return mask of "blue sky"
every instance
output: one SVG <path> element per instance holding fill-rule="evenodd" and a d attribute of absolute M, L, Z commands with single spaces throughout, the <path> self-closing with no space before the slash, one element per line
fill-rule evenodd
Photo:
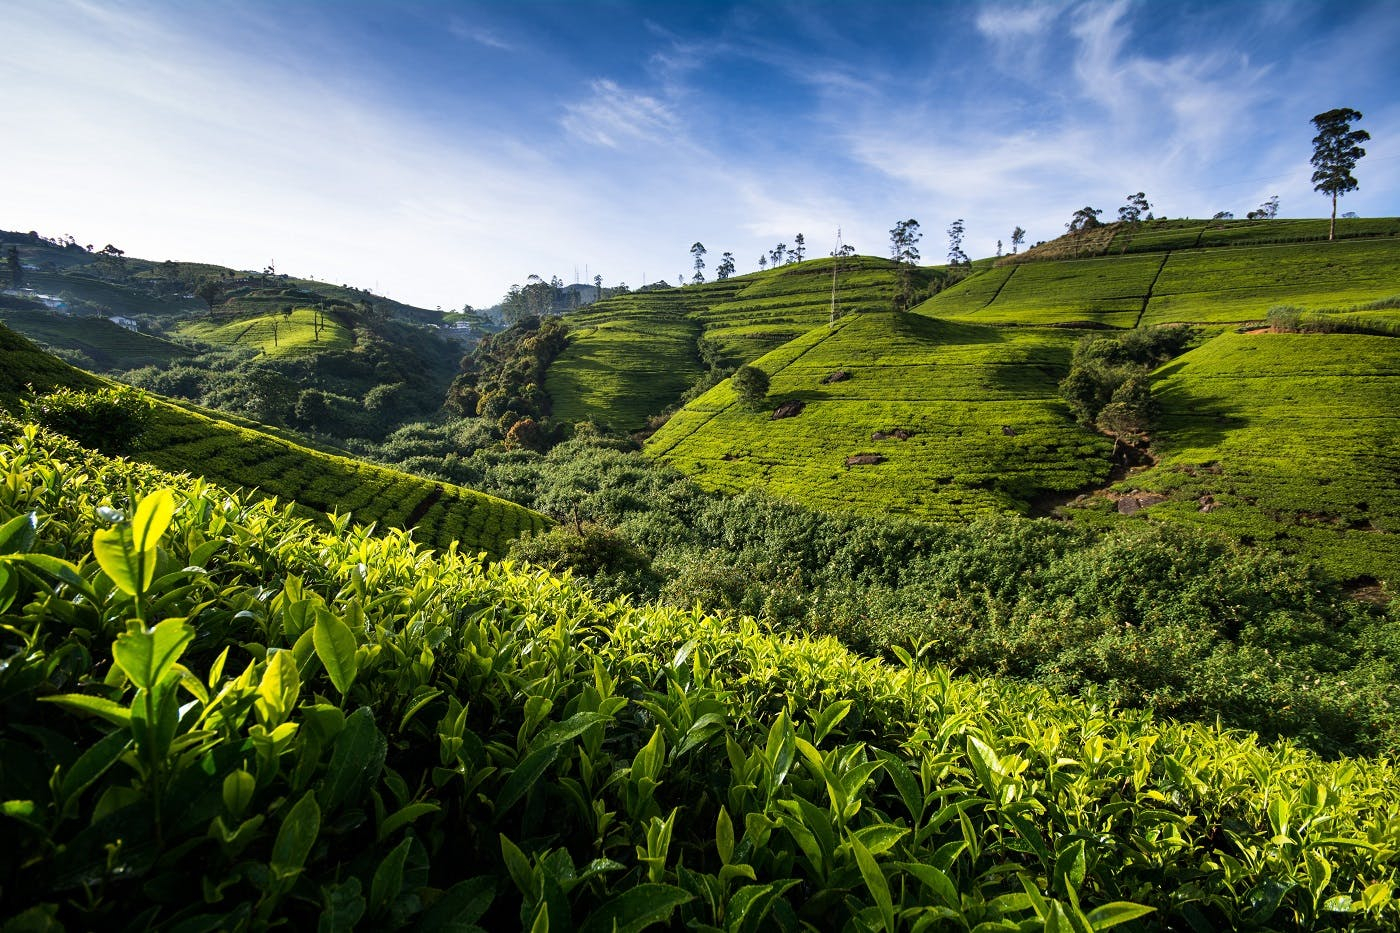
<path fill-rule="evenodd" d="M 1278 193 L 1284 216 L 1325 216 L 1329 203 L 1310 189 L 1311 115 L 1342 105 L 1361 111 L 1372 140 L 1341 209 L 1371 216 L 1400 215 L 1400 4 L 1390 1 L 1240 3 L 1109 0 L 974 3 L 768 2 L 105 2 L 0 0 L 0 107 L 6 180 L 0 226 L 117 245 L 136 256 L 206 260 L 341 281 L 426 306 L 488 305 L 529 275 L 602 275 L 607 285 L 690 277 L 690 243 L 735 254 L 740 273 L 754 270 L 760 253 L 803 232 L 813 255 L 831 251 L 837 228 L 861 253 L 887 254 L 889 227 L 910 216 L 922 222 L 924 262 L 944 261 L 947 225 L 963 217 L 970 255 L 990 255 L 1019 223 L 1034 241 L 1058 235 L 1074 209 L 1089 204 L 1112 216 L 1128 194 L 1143 190 L 1163 217 L 1242 214 Z"/>

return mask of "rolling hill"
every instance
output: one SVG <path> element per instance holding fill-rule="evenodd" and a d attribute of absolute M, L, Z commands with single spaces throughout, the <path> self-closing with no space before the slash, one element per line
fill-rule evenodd
<path fill-rule="evenodd" d="M 1076 258 L 1064 243 L 980 269 L 919 305 L 912 314 L 866 313 L 820 327 L 756 360 L 773 382 L 763 411 L 746 410 L 726 381 L 683 408 L 647 442 L 647 451 L 715 490 L 755 487 L 826 508 L 947 520 L 996 509 L 1038 513 L 1088 490 L 1067 513 L 1088 521 L 1123 521 L 1131 514 L 1195 523 L 1312 558 L 1342 579 L 1400 581 L 1400 516 L 1395 505 L 1400 469 L 1396 415 L 1400 392 L 1400 316 L 1389 299 L 1400 294 L 1400 223 L 1369 221 L 1364 234 L 1336 241 L 1242 243 L 1271 233 L 1257 224 L 1171 223 L 1151 251 L 1143 240 L 1115 255 Z M 1165 410 L 1152 430 L 1154 467 L 1111 475 L 1110 442 L 1076 423 L 1056 392 L 1077 339 L 1100 328 L 1123 330 L 1167 323 L 1198 324 L 1200 344 L 1154 375 L 1154 396 Z M 1260 324 L 1280 304 L 1295 307 L 1319 329 L 1362 333 L 1272 333 Z M 1325 234 L 1325 221 L 1287 221 L 1272 229 L 1284 241 Z M 1124 234 L 1109 227 L 1099 238 L 1109 244 Z"/>
<path fill-rule="evenodd" d="M 569 348 L 551 365 L 546 382 L 556 419 L 569 423 L 591 418 L 624 430 L 642 429 L 648 418 L 674 404 L 710 365 L 727 368 L 750 361 L 781 346 L 830 318 L 833 299 L 833 266 L 838 260 L 827 258 L 790 264 L 771 270 L 683 288 L 642 291 L 597 302 L 585 312 L 568 316 L 572 334 Z M 838 315 L 889 308 L 896 291 L 895 263 L 872 257 L 843 257 L 834 288 Z M 923 269 L 916 272 L 915 290 L 927 290 L 945 277 L 939 270 Z"/>
<path fill-rule="evenodd" d="M 456 540 L 465 551 L 481 550 L 500 558 L 519 534 L 543 529 L 549 523 L 543 516 L 514 504 L 448 483 L 435 482 L 387 468 L 317 450 L 253 428 L 233 424 L 212 414 L 150 396 L 153 406 L 149 421 L 141 432 L 133 458 L 171 472 L 190 472 L 227 487 L 244 487 L 297 504 L 305 515 L 322 519 L 328 511 L 347 513 L 357 521 L 413 530 L 419 542 L 442 549 Z M 57 390 L 94 391 L 107 383 L 61 362 L 7 329 L 0 326 L 0 407 L 16 410 L 30 388 L 41 395 Z"/>

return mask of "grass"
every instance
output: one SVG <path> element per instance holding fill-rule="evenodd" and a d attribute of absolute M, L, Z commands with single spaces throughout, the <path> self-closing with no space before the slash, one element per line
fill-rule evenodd
<path fill-rule="evenodd" d="M 316 311 L 309 307 L 298 307 L 288 316 L 278 311 L 237 317 L 231 320 L 222 316 L 212 319 L 205 317 L 192 319 L 180 325 L 179 332 L 182 336 L 212 344 L 257 349 L 269 355 L 287 355 L 350 347 L 354 341 L 353 331 L 333 314 L 325 314 L 318 340 L 314 323 Z"/>
<path fill-rule="evenodd" d="M 1162 265 L 1162 257 L 1153 255 L 1019 264 L 996 268 L 975 276 L 928 300 L 916 310 L 920 313 L 985 323 L 1062 324 L 1087 323 L 1120 327 L 1135 327 L 1146 297 Z"/>
<path fill-rule="evenodd" d="M 1244 540 L 1312 558 L 1342 579 L 1400 580 L 1400 502 L 1395 495 L 1400 431 L 1400 341 L 1377 335 L 1229 333 L 1220 335 L 1160 371 L 1154 390 L 1165 412 L 1153 434 L 1159 465 L 1118 485 L 1121 491 L 1148 490 L 1170 497 L 1148 511 L 1155 518 L 1216 527 Z M 1213 502 L 1219 506 L 1203 512 L 1202 505 Z"/>
<path fill-rule="evenodd" d="M 772 377 L 769 400 L 761 411 L 740 406 L 726 381 L 670 420 L 650 441 L 647 450 L 714 490 L 738 490 L 752 485 L 820 508 L 954 520 L 997 509 L 1025 512 L 1044 491 L 1077 489 L 1107 476 L 1107 445 L 1103 439 L 1076 427 L 1055 391 L 1067 368 L 1074 335 L 1052 330 L 1010 331 L 885 312 L 849 316 L 833 329 L 819 328 L 756 362 Z M 795 417 L 771 420 L 772 409 L 787 401 L 803 401 L 806 407 Z M 875 453 L 882 462 L 847 466 L 847 457 Z M 837 370 L 851 374 L 847 380 L 823 384 L 823 379 Z M 875 434 L 908 431 L 908 438 L 873 439 Z"/>
<path fill-rule="evenodd" d="M 141 435 L 132 458 L 172 472 L 191 472 L 223 486 L 256 489 L 262 494 L 297 504 L 304 515 L 322 519 L 331 510 L 351 514 L 356 521 L 413 529 L 419 542 L 442 549 L 457 540 L 465 551 L 483 550 L 494 557 L 503 556 L 516 536 L 545 528 L 548 520 L 531 510 L 460 486 L 432 481 L 372 464 L 320 451 L 195 410 L 157 399 L 152 419 Z M 102 382 L 43 353 L 26 340 L 0 326 L 0 402 L 14 409 L 30 382 L 39 393 L 61 386 L 83 389 L 99 388 Z"/>
<path fill-rule="evenodd" d="M 95 369 L 116 371 L 148 365 L 164 365 L 192 353 L 188 349 L 154 336 L 128 330 L 102 317 L 72 316 L 46 311 L 0 311 L 0 321 L 17 332 L 51 347 L 83 353 Z"/>

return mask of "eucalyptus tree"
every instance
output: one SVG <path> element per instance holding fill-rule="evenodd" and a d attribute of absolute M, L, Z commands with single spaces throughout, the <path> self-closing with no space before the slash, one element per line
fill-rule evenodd
<path fill-rule="evenodd" d="M 1310 163 L 1316 168 L 1311 178 L 1315 190 L 1331 196 L 1332 209 L 1329 230 L 1329 240 L 1334 239 L 1338 197 L 1358 188 L 1358 182 L 1351 174 L 1358 160 L 1366 155 L 1366 150 L 1359 144 L 1370 140 L 1370 134 L 1363 130 L 1351 130 L 1351 124 L 1362 119 L 1362 113 L 1349 108 L 1338 108 L 1314 116 L 1311 121 L 1319 133 L 1313 138 L 1314 152 Z"/>

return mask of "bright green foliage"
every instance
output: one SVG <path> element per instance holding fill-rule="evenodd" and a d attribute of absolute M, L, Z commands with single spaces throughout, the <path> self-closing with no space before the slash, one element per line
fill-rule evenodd
<path fill-rule="evenodd" d="M 1270 748 L 1220 728 L 1180 725 L 992 680 L 957 679 L 903 656 L 898 666 L 857 658 L 830 640 L 777 638 L 749 621 L 593 602 L 570 583 L 449 552 L 434 557 L 400 535 L 378 537 L 348 526 L 326 535 L 291 514 L 193 482 L 177 492 L 146 601 L 150 626 L 86 550 L 95 528 L 92 503 L 123 504 L 128 482 L 147 500 L 171 479 L 30 433 L 0 448 L 0 563 L 15 576 L 1 630 L 8 662 L 0 670 L 0 812 L 10 844 L 0 851 L 4 919 L 34 927 L 51 918 L 72 929 L 263 929 L 275 922 L 294 928 L 642 930 L 650 925 L 719 929 L 1107 929 L 1136 920 L 1164 928 L 1393 929 L 1400 919 L 1392 885 L 1400 848 L 1400 780 L 1386 761 L 1322 761 L 1285 743 Z M 356 678 L 341 690 L 314 641 L 322 613 L 341 619 L 355 642 Z"/>
<path fill-rule="evenodd" d="M 25 407 L 36 419 L 106 453 L 123 453 L 172 472 L 190 471 L 228 487 L 243 487 L 298 504 L 303 515 L 321 518 L 330 511 L 386 527 L 412 528 L 423 544 L 444 548 L 455 540 L 465 551 L 483 550 L 495 558 L 504 555 L 513 539 L 524 533 L 544 530 L 548 521 L 528 509 L 449 483 L 438 483 L 376 465 L 315 450 L 265 432 L 156 399 L 135 389 L 110 387 L 37 351 L 29 342 L 0 327 L 0 373 L 31 368 L 36 386 L 48 384 L 46 393 L 26 401 Z M 0 381 L 0 403 L 7 401 Z M 15 408 L 21 399 L 11 396 Z"/>
<path fill-rule="evenodd" d="M 565 423 L 589 419 L 627 430 L 642 428 L 648 419 L 679 402 L 685 390 L 703 376 L 706 368 L 725 373 L 787 343 L 831 319 L 834 259 L 828 258 L 781 266 L 772 270 L 684 288 L 639 292 L 596 303 L 586 313 L 570 315 L 571 347 L 551 366 L 546 386 L 555 407 L 555 417 Z M 894 262 L 868 257 L 843 257 L 835 288 L 838 314 L 889 310 L 898 287 Z M 911 274 L 912 287 L 920 298 L 942 281 L 942 272 L 916 268 Z"/>
<path fill-rule="evenodd" d="M 729 383 L 718 386 L 676 415 L 648 442 L 648 451 L 688 473 L 703 487 L 734 491 L 757 483 L 770 492 L 819 507 L 940 519 L 963 518 L 992 509 L 1024 510 L 1039 492 L 1078 489 L 1107 476 L 1107 444 L 1101 436 L 1079 428 L 1056 393 L 1067 366 L 1075 335 L 1066 331 L 994 329 L 884 312 L 853 315 L 830 328 L 821 327 L 757 361 L 771 377 L 768 407 L 756 413 L 739 404 Z M 788 401 L 806 403 L 797 416 L 771 420 L 769 411 Z M 847 462 L 862 455 L 881 458 L 876 462 Z M 848 377 L 825 382 L 834 372 Z"/>
<path fill-rule="evenodd" d="M 1400 350 L 1394 338 L 1362 335 L 1233 333 L 1220 335 L 1160 371 L 1153 393 L 1162 406 L 1153 448 L 1162 458 L 1155 468 L 1119 485 L 1168 495 L 1170 500 L 1150 509 L 1153 517 L 1219 527 L 1246 540 L 1306 555 L 1343 579 L 1367 576 L 1390 581 L 1400 580 L 1400 502 L 1395 495 L 1395 444 L 1400 431 Z"/>
<path fill-rule="evenodd" d="M 1263 320 L 1271 306 L 1286 303 L 1311 308 L 1336 307 L 1390 297 L 1400 279 L 1400 239 L 1391 237 L 1230 249 L 1187 248 L 1136 255 L 1035 262 L 1009 262 L 972 276 L 927 301 L 918 309 L 921 313 L 982 323 L 1021 324 L 1068 324 L 1078 322 L 1127 328 L 1143 324 L 1190 323 L 1227 323 Z"/>
<path fill-rule="evenodd" d="M 701 329 L 692 321 L 663 307 L 651 307 L 640 299 L 670 294 L 669 291 L 628 296 L 625 312 L 595 312 L 570 316 L 570 345 L 549 368 L 545 384 L 557 421 L 568 424 L 591 419 L 623 429 L 639 429 L 650 415 L 658 413 L 677 399 L 703 372 L 695 345 Z M 615 307 L 624 299 L 612 299 L 609 303 Z"/>
<path fill-rule="evenodd" d="M 123 386 L 92 390 L 57 388 L 50 392 L 23 399 L 22 410 L 24 418 L 75 439 L 89 447 L 102 447 L 109 452 L 124 453 L 132 449 L 150 421 L 155 405 L 142 392 Z"/>
<path fill-rule="evenodd" d="M 770 387 L 770 380 L 766 372 L 754 366 L 746 364 L 737 369 L 730 379 L 730 385 L 741 403 L 751 409 L 760 409 L 764 407 Z"/>
<path fill-rule="evenodd" d="M 324 314 L 324 322 L 318 329 L 315 325 L 317 311 L 311 307 L 294 307 L 290 316 L 277 310 L 231 318 L 220 316 L 213 320 L 206 317 L 194 317 L 179 326 L 179 335 L 210 344 L 255 349 L 270 355 L 306 353 L 346 348 L 352 345 L 354 331 L 334 314 Z"/>

